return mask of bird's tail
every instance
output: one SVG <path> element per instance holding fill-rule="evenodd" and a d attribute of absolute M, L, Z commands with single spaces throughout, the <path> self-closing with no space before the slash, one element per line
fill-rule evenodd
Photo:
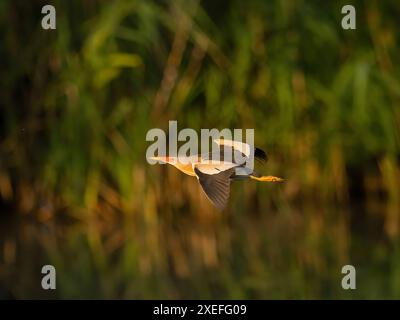
<path fill-rule="evenodd" d="M 282 182 L 285 180 L 283 179 L 278 177 L 272 176 L 262 176 L 254 173 L 250 175 L 250 178 L 258 181 L 265 182 Z"/>

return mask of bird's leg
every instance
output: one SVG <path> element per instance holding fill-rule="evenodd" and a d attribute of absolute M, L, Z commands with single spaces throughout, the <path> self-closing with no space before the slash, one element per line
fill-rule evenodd
<path fill-rule="evenodd" d="M 261 176 L 259 177 L 252 175 L 251 174 L 250 178 L 258 181 L 265 182 L 282 182 L 285 180 L 283 179 L 278 177 L 272 176 Z"/>

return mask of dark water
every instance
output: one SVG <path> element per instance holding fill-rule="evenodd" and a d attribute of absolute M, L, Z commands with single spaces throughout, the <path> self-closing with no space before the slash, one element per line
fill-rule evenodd
<path fill-rule="evenodd" d="M 238 207 L 219 214 L 212 212 L 195 215 L 183 211 L 161 215 L 149 216 L 145 222 L 135 215 L 119 214 L 107 216 L 92 214 L 83 218 L 74 218 L 71 212 L 57 214 L 57 220 L 43 213 L 27 216 L 2 213 L 0 235 L 0 277 L 2 298 L 114 298 L 125 299 L 148 298 L 215 298 L 242 299 L 320 298 L 324 299 L 389 298 L 400 298 L 400 255 L 398 238 L 387 226 L 387 206 L 381 203 L 368 207 L 360 204 L 349 209 L 315 205 L 289 206 L 266 212 L 254 211 L 244 212 Z M 57 273 L 57 288 L 53 291 L 46 291 L 41 288 L 41 267 L 47 264 L 55 265 Z M 341 288 L 342 266 L 352 264 L 356 269 L 356 290 L 345 290 Z"/>

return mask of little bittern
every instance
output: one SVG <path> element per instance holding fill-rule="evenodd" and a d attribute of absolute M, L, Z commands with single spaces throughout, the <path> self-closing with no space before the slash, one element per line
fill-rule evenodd
<path fill-rule="evenodd" d="M 213 140 L 218 144 L 219 148 L 218 154 L 214 153 L 210 153 L 186 157 L 152 157 L 151 159 L 172 165 L 184 173 L 191 176 L 196 176 L 204 192 L 210 201 L 219 209 L 223 209 L 226 205 L 229 197 L 231 181 L 246 178 L 250 178 L 258 181 L 267 182 L 282 182 L 283 179 L 273 176 L 262 176 L 247 166 L 250 155 L 250 145 L 237 141 L 216 139 L 218 140 Z M 265 152 L 258 148 L 254 148 L 254 158 L 266 162 L 268 157 Z M 236 161 L 238 157 L 241 161 Z"/>

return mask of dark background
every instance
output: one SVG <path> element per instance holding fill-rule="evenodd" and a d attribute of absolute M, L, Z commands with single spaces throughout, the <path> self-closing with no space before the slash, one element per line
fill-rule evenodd
<path fill-rule="evenodd" d="M 398 1 L 164 1 L 4 1 L 0 2 L 0 296 L 22 298 L 113 298 L 117 299 L 158 298 L 249 299 L 290 298 L 307 299 L 400 298 L 400 164 L 400 71 L 399 28 L 400 6 Z M 233 184 L 229 206 L 222 212 L 215 211 L 201 191 L 196 180 L 166 166 L 151 166 L 146 161 L 146 132 L 152 128 L 168 129 L 168 120 L 178 120 L 178 128 L 254 128 L 256 145 L 266 150 L 270 160 L 261 172 L 286 178 L 286 183 L 279 185 L 244 181 Z M 49 293 L 41 289 L 41 266 L 53 264 L 57 271 L 57 290 Z M 355 265 L 357 272 L 357 289 L 346 291 L 341 288 L 341 267 L 347 264 Z M 57 9 L 57 30 L 41 29 L 41 7 L 52 3 Z M 357 14 L 357 30 L 343 30 L 341 9 L 344 4 L 354 4 Z"/>

